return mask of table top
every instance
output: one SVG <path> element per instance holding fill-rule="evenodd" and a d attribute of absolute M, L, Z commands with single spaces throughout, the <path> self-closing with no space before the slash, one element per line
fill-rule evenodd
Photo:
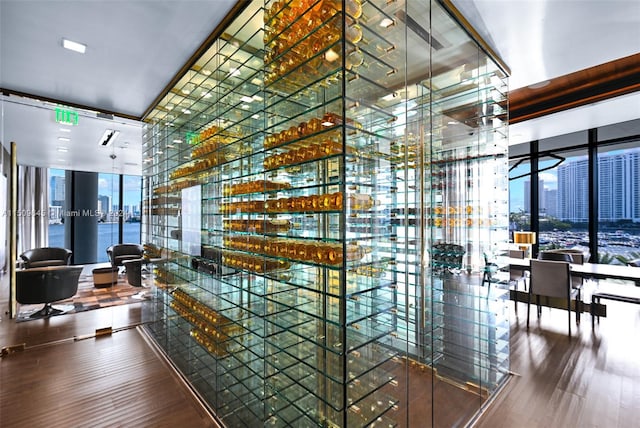
<path fill-rule="evenodd" d="M 604 279 L 608 278 L 635 281 L 640 281 L 640 268 L 631 266 L 620 265 L 602 264 L 591 263 L 577 264 L 572 263 L 570 266 L 571 271 L 573 274 L 587 278 L 599 278 Z M 505 257 L 504 259 L 507 264 L 515 268 L 520 268 L 529 269 L 531 259 L 524 259 Z"/>

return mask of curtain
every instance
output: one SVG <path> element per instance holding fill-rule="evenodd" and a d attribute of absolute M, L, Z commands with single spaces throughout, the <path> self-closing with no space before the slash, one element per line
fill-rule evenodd
<path fill-rule="evenodd" d="M 48 170 L 45 168 L 19 165 L 18 170 L 18 192 L 17 225 L 18 232 L 17 243 L 17 255 L 21 254 L 28 249 L 44 247 L 48 246 L 48 223 L 49 218 L 48 189 Z"/>

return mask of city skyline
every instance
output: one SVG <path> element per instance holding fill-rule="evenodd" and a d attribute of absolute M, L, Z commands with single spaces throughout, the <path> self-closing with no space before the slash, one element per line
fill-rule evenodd
<path fill-rule="evenodd" d="M 134 176 L 124 176 L 123 187 L 125 188 L 122 208 L 118 207 L 119 192 L 117 188 L 119 187 L 119 180 L 117 175 L 100 173 L 98 177 L 98 191 L 96 213 L 101 215 L 103 221 L 111 222 L 116 221 L 118 216 L 123 215 L 125 220 L 140 216 L 141 212 L 140 201 L 141 189 L 140 182 L 142 177 Z M 61 222 L 62 218 L 65 214 L 64 202 L 65 200 L 65 170 L 59 170 L 51 169 L 49 173 L 49 204 L 50 222 L 55 223 Z M 114 191 L 114 184 L 116 187 Z"/>
<path fill-rule="evenodd" d="M 640 149 L 612 151 L 600 154 L 598 158 L 599 184 L 599 216 L 602 221 L 631 220 L 640 222 Z M 558 167 L 539 173 L 539 210 L 541 214 L 568 221 L 581 222 L 588 221 L 588 161 L 585 155 L 569 158 Z M 510 182 L 510 212 L 530 212 L 530 175 Z M 529 171 L 530 165 L 519 165 L 511 172 L 512 176 L 522 175 Z M 556 160 L 540 161 L 539 168 L 543 169 L 554 164 Z"/>

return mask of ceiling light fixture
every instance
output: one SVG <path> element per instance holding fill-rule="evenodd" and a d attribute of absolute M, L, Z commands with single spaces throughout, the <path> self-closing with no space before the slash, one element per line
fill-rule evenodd
<path fill-rule="evenodd" d="M 71 132 L 71 129 L 67 128 L 59 128 L 59 131 L 69 133 Z"/>
<path fill-rule="evenodd" d="M 58 147 L 57 150 L 59 152 L 64 153 L 68 152 L 68 149 L 65 147 Z"/>
<path fill-rule="evenodd" d="M 61 141 L 66 142 L 70 142 L 70 138 L 64 137 L 58 137 L 58 140 Z"/>
<path fill-rule="evenodd" d="M 551 83 L 550 80 L 545 80 L 540 82 L 539 82 L 529 85 L 528 86 L 529 89 L 539 89 L 547 86 Z"/>
<path fill-rule="evenodd" d="M 116 130 L 114 130 L 106 129 L 103 135 L 99 141 L 99 144 L 104 147 L 110 146 L 120 133 L 120 131 Z"/>
<path fill-rule="evenodd" d="M 63 38 L 62 40 L 62 44 L 65 49 L 71 50 L 79 53 L 84 54 L 87 46 L 83 44 Z"/>

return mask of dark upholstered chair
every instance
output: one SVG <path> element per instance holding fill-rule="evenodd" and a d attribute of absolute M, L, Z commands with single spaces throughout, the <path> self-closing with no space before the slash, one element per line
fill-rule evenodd
<path fill-rule="evenodd" d="M 113 267 L 123 266 L 123 262 L 127 260 L 134 260 L 143 258 L 144 250 L 142 245 L 138 244 L 132 244 L 116 244 L 109 247 L 106 250 L 110 261 Z"/>
<path fill-rule="evenodd" d="M 541 315 L 540 296 L 553 297 L 565 300 L 567 304 L 569 337 L 571 334 L 571 301 L 575 301 L 576 321 L 578 324 L 580 320 L 581 300 L 580 289 L 572 287 L 570 272 L 569 262 L 565 261 L 541 260 L 531 260 L 530 281 L 527 308 L 527 329 L 529 328 L 530 308 L 532 296 L 536 296 L 538 318 Z"/>
<path fill-rule="evenodd" d="M 69 298 L 76 294 L 78 287 L 78 280 L 83 269 L 83 265 L 75 265 L 71 266 L 59 266 L 39 267 L 16 271 L 16 300 L 21 304 L 34 304 L 45 303 L 44 307 L 38 311 L 30 315 L 31 318 L 39 318 L 62 313 L 63 311 L 52 307 L 52 303 L 61 300 Z"/>
<path fill-rule="evenodd" d="M 64 248 L 50 247 L 45 247 L 41 248 L 29 249 L 19 256 L 23 261 L 25 269 L 49 266 L 60 266 L 69 265 L 71 260 L 72 251 Z"/>
<path fill-rule="evenodd" d="M 540 252 L 538 258 L 541 260 L 561 261 L 565 262 L 579 264 L 583 264 L 584 262 L 585 254 L 579 251 L 554 249 L 556 250 L 549 250 Z M 572 285 L 574 288 L 578 288 L 582 287 L 583 283 L 583 278 L 578 276 L 572 276 Z"/>

